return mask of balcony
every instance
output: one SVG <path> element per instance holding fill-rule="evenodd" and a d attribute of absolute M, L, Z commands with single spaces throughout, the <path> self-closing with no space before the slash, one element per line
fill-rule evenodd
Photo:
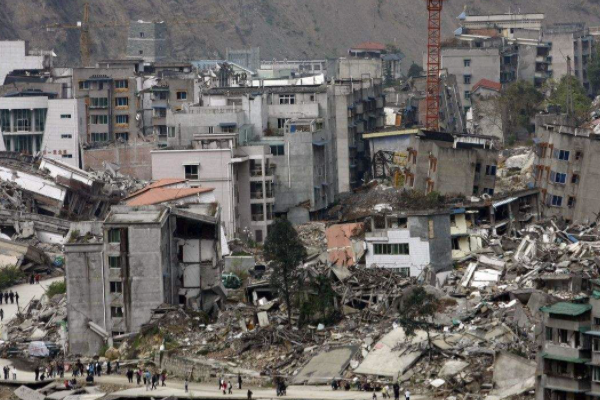
<path fill-rule="evenodd" d="M 309 103 L 283 104 L 274 104 L 269 106 L 269 117 L 301 118 L 319 118 L 319 104 L 316 102 L 311 102 Z"/>
<path fill-rule="evenodd" d="M 252 214 L 251 216 L 251 220 L 254 222 L 263 222 L 264 220 L 264 214 Z"/>
<path fill-rule="evenodd" d="M 589 378 L 585 377 L 579 377 L 582 379 L 577 379 L 570 377 L 561 376 L 555 375 L 545 375 L 545 382 L 546 380 L 544 387 L 568 392 L 582 393 L 590 390 L 591 384 Z"/>
<path fill-rule="evenodd" d="M 264 196 L 262 191 L 254 191 L 256 192 L 251 192 L 251 199 L 255 200 L 259 200 L 264 199 Z"/>

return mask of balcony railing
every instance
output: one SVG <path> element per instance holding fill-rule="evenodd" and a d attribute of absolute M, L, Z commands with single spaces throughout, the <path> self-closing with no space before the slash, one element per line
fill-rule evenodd
<path fill-rule="evenodd" d="M 256 222 L 260 222 L 264 221 L 264 214 L 252 214 L 251 219 Z"/>

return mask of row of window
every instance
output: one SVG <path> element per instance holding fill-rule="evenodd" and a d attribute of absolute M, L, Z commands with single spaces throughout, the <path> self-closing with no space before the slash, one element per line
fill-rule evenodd
<path fill-rule="evenodd" d="M 547 194 L 546 200 L 546 204 L 549 206 L 556 207 L 562 207 L 563 205 L 563 198 L 562 196 Z M 576 202 L 576 198 L 572 196 L 569 196 L 567 200 L 567 208 L 571 208 L 575 207 Z"/>
<path fill-rule="evenodd" d="M 93 125 L 108 125 L 108 115 L 91 115 L 90 118 L 90 124 Z M 115 116 L 115 123 L 118 124 L 129 124 L 129 115 L 119 115 Z"/>
<path fill-rule="evenodd" d="M 92 132 L 91 135 L 91 141 L 94 142 L 100 143 L 109 141 L 109 134 L 106 132 Z M 128 132 L 119 132 L 115 133 L 116 140 L 121 140 L 128 141 Z"/>
<path fill-rule="evenodd" d="M 485 175 L 488 176 L 496 176 L 497 170 L 497 166 L 495 165 L 486 165 L 485 168 Z M 483 166 L 479 163 L 476 163 L 475 167 L 475 171 L 476 173 L 480 173 L 481 171 L 481 166 Z"/>
<path fill-rule="evenodd" d="M 409 245 L 408 243 L 392 244 L 383 244 L 377 243 L 373 245 L 373 250 L 375 255 L 410 255 Z"/>
<path fill-rule="evenodd" d="M 114 87 L 118 89 L 127 89 L 128 87 L 128 80 L 124 79 L 122 80 L 115 80 L 114 83 Z M 83 80 L 79 82 L 79 89 L 82 90 L 89 90 L 91 87 L 91 81 Z M 97 90 L 103 90 L 105 82 L 99 81 L 98 81 L 96 86 Z"/>
<path fill-rule="evenodd" d="M 107 108 L 108 106 L 108 98 L 104 97 L 93 97 L 91 98 L 90 99 L 90 108 Z M 125 107 L 129 105 L 129 98 L 127 97 L 117 97 L 113 100 L 115 100 L 115 106 L 118 107 Z"/>

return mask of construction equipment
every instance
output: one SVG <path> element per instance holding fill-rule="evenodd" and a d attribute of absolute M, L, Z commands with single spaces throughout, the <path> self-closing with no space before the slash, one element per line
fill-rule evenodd
<path fill-rule="evenodd" d="M 428 20 L 427 68 L 426 97 L 426 129 L 433 131 L 439 131 L 440 93 L 440 79 L 441 57 L 441 14 L 444 0 L 426 0 L 429 15 Z"/>
<path fill-rule="evenodd" d="M 129 22 L 122 22 L 112 21 L 104 23 L 90 22 L 90 15 L 89 2 L 85 2 L 83 9 L 83 19 L 75 24 L 62 24 L 56 23 L 47 25 L 44 27 L 47 31 L 64 30 L 78 30 L 80 33 L 80 57 L 82 66 L 91 66 L 91 29 L 96 29 L 122 27 L 129 26 Z M 193 19 L 165 21 L 163 20 L 155 22 L 165 23 L 169 25 L 181 25 L 205 23 L 217 23 L 223 21 L 219 19 L 214 18 L 210 19 Z M 151 23 L 156 21 L 147 21 Z"/>

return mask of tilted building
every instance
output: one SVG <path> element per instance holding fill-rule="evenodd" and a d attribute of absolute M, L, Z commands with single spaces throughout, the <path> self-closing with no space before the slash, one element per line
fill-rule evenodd
<path fill-rule="evenodd" d="M 179 305 L 212 313 L 218 307 L 224 296 L 221 280 L 222 256 L 218 206 L 214 204 L 190 204 L 175 207 L 161 206 L 115 206 L 103 222 L 73 223 L 65 245 L 65 260 L 67 264 L 67 311 L 69 323 L 69 354 L 94 355 L 105 345 L 112 345 L 126 334 L 139 332 L 141 326 L 149 321 L 154 310 L 164 304 Z"/>

